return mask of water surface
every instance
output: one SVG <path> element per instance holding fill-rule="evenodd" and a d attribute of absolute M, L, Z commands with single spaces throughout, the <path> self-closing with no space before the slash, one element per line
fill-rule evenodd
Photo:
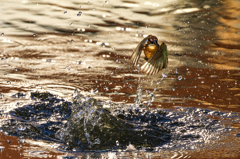
<path fill-rule="evenodd" d="M 122 0 L 110 1 L 72 1 L 3 1 L 0 5 L 1 14 L 0 59 L 0 105 L 2 125 L 1 147 L 2 155 L 6 158 L 14 154 L 24 157 L 39 157 L 46 156 L 54 158 L 58 156 L 67 156 L 66 152 L 74 150 L 69 156 L 91 156 L 93 150 L 109 150 L 105 152 L 94 153 L 99 156 L 117 156 L 122 157 L 130 155 L 156 157 L 183 157 L 187 156 L 209 158 L 237 158 L 239 154 L 239 131 L 240 91 L 239 16 L 239 2 L 234 0 L 218 1 L 176 0 L 166 1 L 126 1 Z M 147 76 L 132 66 L 129 59 L 133 50 L 142 39 L 149 34 L 157 35 L 159 42 L 165 42 L 168 47 L 169 61 L 168 68 L 153 76 Z M 103 134 L 96 137 L 94 133 L 97 128 L 85 125 L 87 120 L 93 126 L 88 110 L 83 109 L 76 97 L 83 92 L 84 99 L 88 97 L 100 100 L 96 109 L 90 102 L 89 109 L 98 112 L 103 111 L 103 115 L 106 119 L 117 120 L 115 125 L 127 124 L 131 129 L 123 130 L 129 132 L 125 139 L 112 137 L 114 142 L 120 142 L 120 147 L 112 144 L 94 144 L 89 147 L 96 139 L 106 135 L 101 140 L 107 139 L 109 134 Z M 73 125 L 87 128 L 95 138 L 76 139 L 82 144 L 67 145 L 66 134 L 72 131 L 71 129 L 61 130 L 59 124 L 67 127 Z M 30 130 L 34 127 L 40 135 L 36 133 L 29 137 L 25 130 L 21 132 L 27 122 Z M 156 131 L 156 136 L 162 136 L 161 141 L 154 143 L 155 137 L 151 138 L 151 133 L 155 132 L 156 126 L 166 126 L 160 130 Z M 147 129 L 145 137 L 139 142 L 134 139 L 134 134 L 140 135 Z M 130 152 L 125 152 L 130 141 L 138 151 Z M 56 120 L 60 123 L 51 123 L 55 129 L 48 132 L 44 129 L 50 126 L 45 124 Z M 78 116 L 86 120 L 81 122 L 73 117 L 80 112 L 85 112 L 84 117 Z M 142 87 L 141 103 L 134 103 L 134 99 L 139 96 L 139 87 Z M 17 138 L 4 135 L 12 135 L 24 139 L 24 143 L 18 143 Z M 36 93 L 52 93 L 42 99 Z M 114 127 L 110 127 L 109 131 L 114 133 L 119 132 Z M 32 141 L 39 142 L 37 151 Z M 170 124 L 180 120 L 185 124 Z M 64 132 L 62 138 L 56 134 L 60 131 Z M 129 111 L 137 113 L 129 116 Z M 103 125 L 107 125 L 106 121 L 100 121 Z M 197 127 L 193 128 L 194 122 L 198 123 Z M 44 109 L 37 107 L 46 104 Z M 143 120 L 142 117 L 148 116 L 148 120 Z M 185 131 L 188 135 L 183 141 Z M 149 146 L 144 140 L 149 139 Z M 124 153 L 116 153 L 117 149 Z M 71 142 L 75 139 L 68 137 Z M 218 151 L 223 148 L 226 152 Z M 95 114 L 96 119 L 101 117 Z M 63 103 L 69 103 L 65 107 Z M 137 125 L 141 127 L 133 129 Z M 139 109 L 143 112 L 138 114 Z M 73 119 L 79 122 L 72 122 Z"/>

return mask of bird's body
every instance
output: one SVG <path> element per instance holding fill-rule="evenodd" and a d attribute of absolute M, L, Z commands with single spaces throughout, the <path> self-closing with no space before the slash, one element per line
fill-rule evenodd
<path fill-rule="evenodd" d="M 141 66 L 141 70 L 145 72 L 150 75 L 157 73 L 164 68 L 166 68 L 168 63 L 168 56 L 167 51 L 167 47 L 164 42 L 160 45 L 159 46 L 157 37 L 150 35 L 149 35 L 140 42 L 133 53 L 131 59 L 136 67 L 142 51 L 144 51 L 145 56 L 145 60 L 147 60 L 147 62 L 143 65 Z"/>
<path fill-rule="evenodd" d="M 147 46 L 143 47 L 143 50 L 146 57 L 146 60 L 150 59 L 155 52 L 157 48 L 158 47 L 154 44 L 148 44 Z"/>

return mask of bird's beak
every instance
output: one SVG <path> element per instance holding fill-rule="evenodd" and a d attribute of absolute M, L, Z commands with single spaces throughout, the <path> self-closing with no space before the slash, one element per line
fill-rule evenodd
<path fill-rule="evenodd" d="M 156 40 L 154 40 L 153 43 L 157 46 L 159 47 L 158 41 Z"/>

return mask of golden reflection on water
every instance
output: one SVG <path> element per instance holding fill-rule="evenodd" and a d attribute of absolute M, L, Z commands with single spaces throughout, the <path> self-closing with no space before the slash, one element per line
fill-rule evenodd
<path fill-rule="evenodd" d="M 152 1 L 97 1 L 82 2 L 74 1 L 58 1 L 50 3 L 46 1 L 20 1 L 3 2 L 0 7 L 3 15 L 0 22 L 2 35 L 0 39 L 0 75 L 0 92 L 4 98 L 0 100 L 0 109 L 7 111 L 14 108 L 17 102 L 23 103 L 29 100 L 12 98 L 13 94 L 18 92 L 27 93 L 36 89 L 43 89 L 64 97 L 70 97 L 75 88 L 86 91 L 98 88 L 99 92 L 96 97 L 106 100 L 111 100 L 115 102 L 132 103 L 136 95 L 136 91 L 139 85 L 143 86 L 144 93 L 143 100 L 148 101 L 152 92 L 156 99 L 151 103 L 151 107 L 159 107 L 169 109 L 173 109 L 178 106 L 197 107 L 227 111 L 240 112 L 240 85 L 239 22 L 239 2 L 234 0 L 226 0 L 220 3 L 213 1 L 208 2 L 200 1 L 170 1 L 166 2 Z M 129 58 L 137 44 L 148 34 L 156 35 L 160 41 L 167 44 L 169 52 L 169 66 L 158 75 L 147 77 L 132 67 Z M 214 156 L 218 156 L 219 152 L 213 149 Z M 2 134 L 1 143 L 7 142 Z M 168 77 L 162 78 L 162 73 L 166 73 Z M 233 124 L 235 128 L 239 129 L 239 125 Z M 12 153 L 7 148 L 3 155 L 7 152 Z M 226 143 L 233 139 L 227 139 Z M 1 145 L 7 147 L 6 143 Z"/>

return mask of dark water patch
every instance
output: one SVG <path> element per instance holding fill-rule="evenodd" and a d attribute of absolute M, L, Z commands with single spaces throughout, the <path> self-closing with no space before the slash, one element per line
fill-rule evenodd
<path fill-rule="evenodd" d="M 39 139 L 58 143 L 62 143 L 62 149 L 75 149 L 79 151 L 88 150 L 111 150 L 126 149 L 126 146 L 130 143 L 138 149 L 144 148 L 153 150 L 178 148 L 189 149 L 194 149 L 197 147 L 204 147 L 206 143 L 219 139 L 219 135 L 223 135 L 233 129 L 222 121 L 232 121 L 239 122 L 240 116 L 238 113 L 230 113 L 197 108 L 178 108 L 173 111 L 162 109 L 153 109 L 141 104 L 127 105 L 101 101 L 85 95 L 79 94 L 74 98 L 73 102 L 69 102 L 57 97 L 53 94 L 47 93 L 31 92 L 31 98 L 36 102 L 14 109 L 8 113 L 13 118 L 3 121 L 1 129 L 9 135 L 33 139 Z"/>

